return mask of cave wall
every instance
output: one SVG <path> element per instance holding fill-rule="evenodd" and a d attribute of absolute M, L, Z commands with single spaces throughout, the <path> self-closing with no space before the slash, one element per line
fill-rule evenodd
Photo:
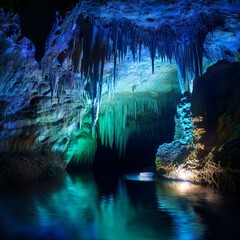
<path fill-rule="evenodd" d="M 63 15 L 72 5 L 71 1 L 66 6 L 56 5 L 49 1 L 50 9 L 38 1 L 33 7 L 33 1 L 29 1 L 29 12 L 22 6 L 10 11 L 19 11 L 18 15 L 0 11 L 0 51 L 1 55 L 0 66 L 0 123 L 1 135 L 0 150 L 4 153 L 2 158 L 6 161 L 7 152 L 18 154 L 36 154 L 40 157 L 44 156 L 63 168 L 68 164 L 74 166 L 91 165 L 99 140 L 108 147 L 115 145 L 119 152 L 123 151 L 129 139 L 133 136 L 146 138 L 153 133 L 157 135 L 171 135 L 172 130 L 173 112 L 180 98 L 180 92 L 187 90 L 192 91 L 193 78 L 200 76 L 207 67 L 223 57 L 233 61 L 238 58 L 239 20 L 238 9 L 233 5 L 223 9 L 218 1 L 214 1 L 212 5 L 205 0 L 198 4 L 194 2 L 174 1 L 171 5 L 165 1 L 132 2 L 128 1 L 93 1 L 80 3 L 72 10 Z M 46 13 L 45 10 L 50 13 L 50 17 L 41 23 L 37 33 L 31 34 L 31 29 L 38 20 L 31 25 L 27 18 L 28 14 L 33 15 L 36 11 L 35 21 L 39 13 Z M 230 118 L 221 113 L 220 120 L 218 115 L 214 117 L 206 115 L 206 120 L 211 129 L 211 122 L 220 121 L 222 125 L 216 128 L 223 129 Z M 201 100 L 194 101 L 193 109 L 198 109 L 197 104 L 202 105 Z M 166 130 L 169 126 L 167 122 L 171 122 L 170 131 Z M 181 129 L 181 120 L 177 121 Z M 177 16 L 181 14 L 181 22 Z M 127 96 L 131 96 L 129 102 Z M 40 32 L 43 36 L 39 37 Z"/>
<path fill-rule="evenodd" d="M 239 152 L 240 134 L 239 128 L 240 124 L 239 106 L 240 96 L 240 62 L 229 62 L 226 60 L 221 60 L 207 69 L 207 71 L 199 78 L 195 79 L 191 101 L 191 115 L 186 116 L 186 111 L 181 111 L 183 114 L 182 123 L 189 121 L 192 125 L 190 136 L 192 138 L 187 142 L 179 144 L 183 137 L 181 136 L 188 136 L 186 132 L 176 126 L 175 136 L 176 140 L 168 144 L 160 145 L 157 152 L 156 162 L 158 174 L 163 175 L 168 178 L 184 180 L 211 185 L 211 186 L 229 191 L 239 191 L 240 169 L 240 150 Z M 177 129 L 181 134 L 177 137 Z M 180 113 L 178 109 L 177 115 Z"/>
<path fill-rule="evenodd" d="M 0 72 L 1 79 L 0 86 L 0 127 L 1 131 L 0 138 L 1 164 L 3 171 L 8 172 L 9 168 L 14 172 L 14 164 L 20 168 L 26 162 L 29 167 L 28 172 L 32 171 L 36 171 L 35 177 L 40 176 L 37 172 L 45 171 L 50 171 L 50 165 L 64 169 L 69 158 L 64 155 L 68 145 L 75 144 L 77 137 L 70 139 L 70 136 L 79 129 L 86 112 L 85 102 L 82 96 L 83 92 L 80 89 L 76 94 L 71 94 L 71 89 L 69 86 L 69 76 L 64 76 L 66 83 L 65 94 L 60 98 L 51 88 L 50 78 L 44 76 L 41 66 L 35 59 L 35 48 L 32 42 L 21 34 L 21 30 L 17 16 L 12 16 L 1 11 L 0 46 L 0 51 L 1 55 L 0 62 L 1 67 Z M 24 171 L 20 171 L 19 175 L 16 179 L 25 179 Z M 23 157 L 24 161 L 17 160 Z M 6 166 L 9 162 L 10 167 Z"/>
<path fill-rule="evenodd" d="M 209 148 L 216 147 L 220 150 L 216 153 L 215 160 L 221 162 L 225 166 L 239 169 L 240 165 L 239 145 L 240 135 L 240 110 L 239 106 L 240 96 L 240 63 L 238 62 L 231 63 L 225 60 L 222 60 L 211 66 L 201 78 L 195 80 L 192 98 L 192 112 L 193 116 L 202 116 L 203 120 L 200 124 L 206 131 L 202 141 Z"/>

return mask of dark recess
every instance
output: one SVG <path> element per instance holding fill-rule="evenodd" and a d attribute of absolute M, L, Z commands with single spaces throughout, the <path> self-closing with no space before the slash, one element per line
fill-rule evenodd
<path fill-rule="evenodd" d="M 126 147 L 126 155 L 120 158 L 116 149 L 116 148 L 111 149 L 111 148 L 102 145 L 100 141 L 98 143 L 98 147 L 95 158 L 93 164 L 93 171 L 124 172 L 129 172 L 149 170 L 154 170 L 155 162 L 155 156 L 158 146 L 166 142 L 171 142 L 173 139 L 175 127 L 174 116 L 176 107 L 172 107 L 174 108 L 170 109 L 165 119 L 165 127 L 159 132 L 155 132 L 152 138 L 134 135 L 130 137 L 128 143 Z"/>
<path fill-rule="evenodd" d="M 56 11 L 60 13 L 63 17 L 67 11 L 71 10 L 78 1 L 76 0 L 11 0 L 0 0 L 0 7 L 3 7 L 7 12 L 9 11 L 13 13 L 18 13 L 22 32 L 23 36 L 24 35 L 32 41 L 35 47 L 36 51 L 35 57 L 37 61 L 41 60 L 44 54 L 45 50 L 45 44 L 48 37 L 51 31 L 54 22 L 56 18 Z"/>

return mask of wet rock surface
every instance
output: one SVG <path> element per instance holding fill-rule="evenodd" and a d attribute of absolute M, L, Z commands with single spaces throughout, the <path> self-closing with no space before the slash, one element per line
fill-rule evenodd
<path fill-rule="evenodd" d="M 233 191 L 239 190 L 240 168 L 239 142 L 240 136 L 239 126 L 240 124 L 239 112 L 240 90 L 240 64 L 237 62 L 231 63 L 225 60 L 218 62 L 209 68 L 203 76 L 195 80 L 194 85 L 191 103 L 191 121 L 193 122 L 192 137 L 192 141 L 189 141 L 185 147 L 188 150 L 186 155 L 182 158 L 181 152 L 182 146 L 176 145 L 176 141 L 168 144 L 159 147 L 156 160 L 157 169 L 160 171 L 161 169 L 165 170 L 164 175 L 169 178 L 185 180 L 201 183 L 206 183 L 215 187 Z M 181 141 L 181 135 L 178 135 Z"/>
<path fill-rule="evenodd" d="M 193 128 L 193 124 L 191 120 L 190 108 L 191 106 L 191 100 L 190 93 L 185 93 L 185 96 L 182 97 L 180 102 L 177 106 L 177 111 L 175 117 L 175 124 L 174 141 L 170 143 L 165 143 L 162 145 L 160 145 L 157 151 L 157 162 L 164 164 L 177 162 L 181 162 L 183 160 L 187 153 L 187 148 L 193 140 L 193 136 L 192 134 Z"/>
<path fill-rule="evenodd" d="M 1 79 L 0 86 L 0 127 L 1 131 L 0 138 L 0 151 L 13 153 L 15 161 L 19 155 L 19 158 L 30 152 L 30 156 L 38 155 L 37 162 L 42 158 L 47 158 L 49 162 L 59 161 L 64 163 L 64 153 L 69 143 L 69 136 L 78 129 L 84 112 L 84 100 L 80 98 L 82 91 L 75 92 L 67 87 L 63 95 L 59 96 L 55 93 L 56 89 L 52 90 L 48 79 L 45 78 L 39 63 L 34 59 L 35 48 L 31 41 L 25 37 L 21 35 L 21 31 L 17 17 L 6 14 L 2 11 L 0 15 L 0 20 L 1 24 L 0 31 L 0 39 L 1 43 L 0 50 L 1 54 L 0 63 L 0 75 Z M 1 158 L 2 163 L 12 158 L 11 153 L 8 158 L 6 153 Z M 66 169 L 66 161 L 65 164 L 60 164 L 59 168 Z M 34 171 L 41 170 L 36 162 Z"/>
<path fill-rule="evenodd" d="M 226 61 L 220 61 L 207 70 L 207 71 L 200 79 L 196 79 L 192 99 L 192 113 L 195 115 L 203 115 L 203 122 L 201 123 L 201 127 L 205 128 L 206 132 L 201 141 L 207 148 L 206 152 L 215 147 L 217 150 L 213 156 L 214 161 L 218 163 L 227 171 L 232 172 L 232 177 L 238 186 L 240 169 L 239 167 L 240 159 L 239 145 L 240 135 L 240 110 L 239 106 L 240 96 L 240 63 L 238 62 L 231 63 Z"/>

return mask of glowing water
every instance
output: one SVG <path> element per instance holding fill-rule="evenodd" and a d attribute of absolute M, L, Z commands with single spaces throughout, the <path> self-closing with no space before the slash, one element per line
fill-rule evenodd
<path fill-rule="evenodd" d="M 107 175 L 93 177 L 91 174 L 79 176 L 67 176 L 56 181 L 38 183 L 14 187 L 0 188 L 0 239 L 73 239 L 90 240 L 94 239 L 115 240 L 145 240 L 157 240 L 161 239 L 172 240 L 228 239 L 239 239 L 239 199 L 217 193 L 210 189 L 184 182 L 160 181 L 162 182 L 148 181 L 149 182 L 130 180 Z"/>

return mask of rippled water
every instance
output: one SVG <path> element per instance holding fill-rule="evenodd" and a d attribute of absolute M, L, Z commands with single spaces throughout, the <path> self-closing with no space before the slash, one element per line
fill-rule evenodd
<path fill-rule="evenodd" d="M 68 175 L 56 181 L 36 183 L 6 188 L 0 188 L 0 239 L 75 239 L 130 240 L 153 239 L 162 240 L 231 239 L 240 239 L 239 199 L 218 193 L 211 189 L 188 183 L 162 180 L 158 182 L 154 181 L 145 181 L 134 174 L 120 177 L 114 176 L 86 174 L 82 175 Z"/>

